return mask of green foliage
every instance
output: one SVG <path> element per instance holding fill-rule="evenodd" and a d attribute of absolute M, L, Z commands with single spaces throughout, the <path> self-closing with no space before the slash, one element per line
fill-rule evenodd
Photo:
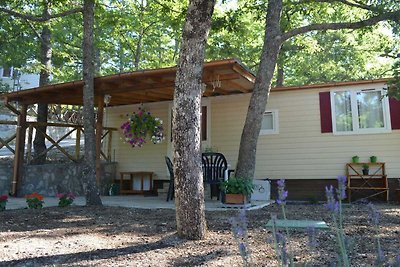
<path fill-rule="evenodd" d="M 359 30 L 348 30 L 312 32 L 294 37 L 284 42 L 278 61 L 278 69 L 282 72 L 284 79 L 283 85 L 299 85 L 337 81 L 344 81 L 362 79 L 380 78 L 388 75 L 393 59 L 383 57 L 384 51 L 392 51 L 397 41 L 391 36 L 390 32 L 393 26 L 386 23 L 382 23 L 377 26 Z M 263 44 L 266 5 L 268 1 L 248 0 L 238 0 L 237 4 L 226 10 L 216 7 L 213 25 L 208 42 L 207 57 L 211 59 L 230 58 L 235 57 L 240 59 L 255 72 L 257 71 L 259 58 Z M 287 31 L 313 23 L 340 22 L 366 18 L 370 12 L 365 10 L 348 6 L 341 3 L 315 3 L 305 2 L 301 4 L 290 1 L 284 1 L 284 6 L 281 24 L 282 31 Z M 384 1 L 377 3 L 370 3 L 380 8 L 385 6 L 383 2 L 391 3 L 394 9 L 395 4 L 390 1 Z"/>
<path fill-rule="evenodd" d="M 105 75 L 142 69 L 157 68 L 175 65 L 179 54 L 182 27 L 185 16 L 188 1 L 156 0 L 143 1 L 123 0 L 117 1 L 97 2 L 95 13 L 95 60 L 97 75 Z M 348 30 L 316 32 L 300 35 L 285 42 L 278 60 L 278 68 L 283 71 L 284 85 L 293 85 L 372 78 L 379 78 L 390 75 L 390 68 L 395 59 L 381 57 L 398 48 L 398 42 L 389 32 L 398 29 L 398 24 L 392 23 L 355 31 Z M 251 0 L 221 1 L 216 5 L 206 53 L 207 60 L 234 58 L 239 58 L 253 71 L 257 71 L 263 42 L 266 6 L 267 1 Z M 1 13 L 0 20 L 0 63 L 19 67 L 24 66 L 26 71 L 38 73 L 42 67 L 39 63 L 40 43 L 38 37 L 44 24 L 40 22 L 30 22 Z M 82 78 L 82 14 L 78 13 L 61 18 L 53 19 L 47 23 L 52 32 L 52 82 L 63 82 Z M 286 31 L 312 23 L 336 22 L 366 18 L 370 12 L 338 3 L 319 3 L 284 1 L 283 17 L 281 22 L 282 30 Z M 43 1 L 14 0 L 0 2 L 0 6 L 22 13 L 40 16 L 43 11 Z M 49 13 L 53 14 L 81 6 L 83 1 L 62 0 L 51 2 Z M 369 1 L 378 10 L 395 10 L 400 5 L 395 1 Z M 399 62 L 393 70 L 395 76 L 399 76 Z"/>
<path fill-rule="evenodd" d="M 221 190 L 228 194 L 242 194 L 247 196 L 251 194 L 253 192 L 254 186 L 251 179 L 247 178 L 239 177 L 232 177 L 227 180 L 221 183 Z"/>
<path fill-rule="evenodd" d="M 61 193 L 57 194 L 57 196 L 59 199 L 58 207 L 65 207 L 70 206 L 73 202 L 75 198 L 75 195 L 73 193 L 69 192 L 70 193 Z"/>
<path fill-rule="evenodd" d="M 44 197 L 36 192 L 35 192 L 31 194 L 26 196 L 26 202 L 29 209 L 39 209 L 43 207 L 44 201 Z"/>
<path fill-rule="evenodd" d="M 125 141 L 134 147 L 142 147 L 146 143 L 146 139 L 149 138 L 154 144 L 161 143 L 164 139 L 164 133 L 163 124 L 162 120 L 158 118 L 153 116 L 143 108 L 139 107 L 138 113 L 134 112 L 132 115 L 127 114 L 128 120 L 124 122 L 121 126 L 122 132 L 124 136 Z"/>
<path fill-rule="evenodd" d="M 0 195 L 0 212 L 5 210 L 6 208 L 6 207 L 8 200 L 8 196 L 6 195 Z"/>
<path fill-rule="evenodd" d="M 0 93 L 7 92 L 11 91 L 11 88 L 9 84 L 5 83 L 1 80 L 0 81 Z"/>

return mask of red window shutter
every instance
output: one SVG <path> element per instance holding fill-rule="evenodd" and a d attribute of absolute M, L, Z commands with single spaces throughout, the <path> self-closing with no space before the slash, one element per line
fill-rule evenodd
<path fill-rule="evenodd" d="M 330 133 L 333 131 L 332 128 L 332 118 L 331 107 L 330 92 L 320 92 L 319 95 L 320 113 L 321 129 L 321 133 Z"/>
<path fill-rule="evenodd" d="M 391 121 L 391 125 L 392 129 L 400 129 L 400 101 L 397 100 L 393 98 L 389 98 L 390 113 Z"/>

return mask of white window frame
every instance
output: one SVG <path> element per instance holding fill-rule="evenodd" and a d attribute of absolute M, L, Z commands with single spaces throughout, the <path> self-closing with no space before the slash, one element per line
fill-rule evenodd
<path fill-rule="evenodd" d="M 389 101 L 387 95 L 386 88 L 365 87 L 361 89 L 343 89 L 336 89 L 330 91 L 331 108 L 332 116 L 332 126 L 333 134 L 338 135 L 345 135 L 366 134 L 387 133 L 391 132 L 391 125 L 390 114 Z M 357 93 L 364 91 L 380 91 L 382 96 L 384 96 L 382 99 L 383 116 L 384 128 L 378 128 L 360 129 L 359 124 L 358 116 L 357 97 Z M 336 115 L 334 93 L 337 92 L 342 92 L 346 91 L 350 92 L 351 105 L 353 130 L 351 131 L 337 131 L 336 126 Z"/>
<path fill-rule="evenodd" d="M 260 131 L 260 135 L 266 135 L 275 134 L 279 134 L 279 118 L 278 120 L 279 113 L 277 109 L 269 109 L 271 110 L 266 110 L 263 115 L 263 118 L 266 113 L 270 113 L 272 114 L 273 122 L 273 129 L 265 130 L 261 129 Z"/>

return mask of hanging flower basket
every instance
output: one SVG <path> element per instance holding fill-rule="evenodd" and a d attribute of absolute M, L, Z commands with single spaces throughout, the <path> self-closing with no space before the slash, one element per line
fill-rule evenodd
<path fill-rule="evenodd" d="M 153 116 L 143 108 L 140 107 L 137 112 L 132 113 L 131 115 L 127 114 L 128 120 L 121 125 L 121 129 L 124 136 L 124 141 L 128 143 L 133 147 L 142 147 L 146 142 L 146 140 L 149 140 L 155 144 L 161 143 L 164 139 L 163 126 L 162 120 L 158 118 Z"/>

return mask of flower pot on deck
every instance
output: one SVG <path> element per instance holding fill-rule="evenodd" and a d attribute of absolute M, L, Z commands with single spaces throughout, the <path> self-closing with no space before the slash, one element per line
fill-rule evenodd
<path fill-rule="evenodd" d="M 228 204 L 243 204 L 247 203 L 247 197 L 245 195 L 239 194 L 226 194 L 225 197 L 225 203 Z"/>

